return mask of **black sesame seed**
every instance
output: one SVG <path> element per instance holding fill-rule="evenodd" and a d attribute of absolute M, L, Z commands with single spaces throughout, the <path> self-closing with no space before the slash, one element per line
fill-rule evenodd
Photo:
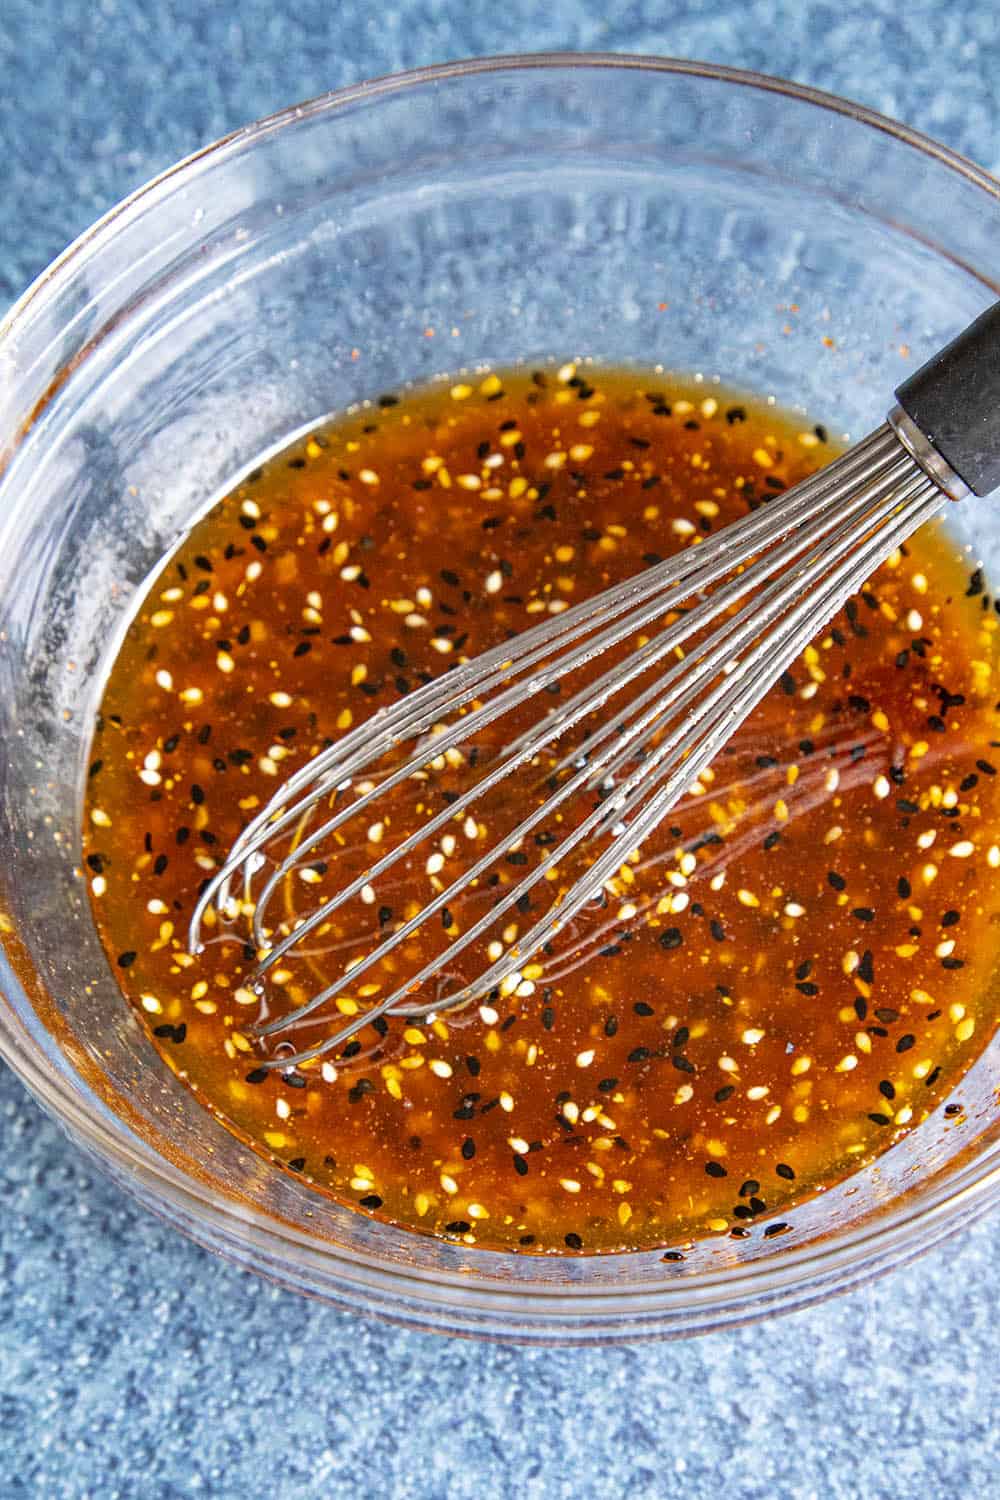
<path fill-rule="evenodd" d="M 579 1234 L 572 1232 L 568 1232 L 564 1237 L 566 1245 L 571 1249 L 578 1250 L 583 1248 L 583 1242 Z"/>
<path fill-rule="evenodd" d="M 186 1022 L 175 1025 L 167 1023 L 156 1026 L 153 1030 L 153 1034 L 159 1038 L 168 1039 L 177 1044 L 182 1043 L 186 1038 L 187 1031 Z"/>
<path fill-rule="evenodd" d="M 714 1178 L 725 1178 L 728 1174 L 725 1168 L 717 1161 L 712 1160 L 706 1163 L 704 1169 L 706 1174 Z"/>
<path fill-rule="evenodd" d="M 683 942 L 682 934 L 678 928 L 674 927 L 664 930 L 660 935 L 659 942 L 662 947 L 667 950 L 675 949 L 681 946 Z"/>
<path fill-rule="evenodd" d="M 903 1053 L 911 1049 L 915 1044 L 916 1040 L 915 1035 L 911 1033 L 907 1033 L 899 1038 L 896 1044 L 896 1049 L 897 1053 Z"/>
<path fill-rule="evenodd" d="M 796 1175 L 792 1167 L 785 1163 L 778 1163 L 775 1167 L 775 1171 L 778 1176 L 789 1181 L 795 1180 Z"/>

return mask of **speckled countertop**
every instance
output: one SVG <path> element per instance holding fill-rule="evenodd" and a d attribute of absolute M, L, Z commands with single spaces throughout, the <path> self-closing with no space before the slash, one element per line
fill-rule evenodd
<path fill-rule="evenodd" d="M 593 1497 L 768 1497 L 772 1500 L 904 1500 L 1000 1496 L 995 1305 L 1000 1224 L 987 1221 L 866 1291 L 782 1320 L 685 1344 L 567 1353 L 497 1348 L 401 1332 L 297 1299 L 222 1264 L 146 1215 L 94 1173 L 0 1066 L 0 1498 L 47 1500 L 359 1495 L 469 1500 L 487 1493 L 533 1500 Z M 299 98 L 372 75 L 463 55 L 558 48 L 664 53 L 756 68 L 843 93 L 920 127 L 996 171 L 1000 164 L 1000 23 L 993 0 L 864 0 L 676 0 L 668 6 L 649 0 L 507 0 L 503 7 L 435 0 L 267 2 L 263 0 L 4 0 L 0 7 L 0 139 L 5 211 L 0 221 L 0 306 L 11 300 L 69 239 L 149 174 L 233 127 Z"/>

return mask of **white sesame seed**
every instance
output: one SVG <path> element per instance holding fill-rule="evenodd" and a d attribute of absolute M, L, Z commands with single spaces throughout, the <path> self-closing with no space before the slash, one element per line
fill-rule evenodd
<path fill-rule="evenodd" d="M 589 1067 L 592 1063 L 596 1052 L 592 1049 L 587 1049 L 578 1053 L 576 1057 L 576 1065 L 581 1069 Z"/>

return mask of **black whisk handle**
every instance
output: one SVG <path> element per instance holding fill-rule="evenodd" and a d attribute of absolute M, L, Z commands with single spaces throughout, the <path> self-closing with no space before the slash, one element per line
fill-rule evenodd
<path fill-rule="evenodd" d="M 900 407 L 965 485 L 977 495 L 985 495 L 1000 487 L 1000 302 L 994 304 L 896 389 L 896 397 Z"/>

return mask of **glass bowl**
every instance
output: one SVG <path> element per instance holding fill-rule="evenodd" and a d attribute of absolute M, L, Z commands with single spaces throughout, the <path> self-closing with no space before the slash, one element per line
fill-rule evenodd
<path fill-rule="evenodd" d="M 775 80 L 697 64 L 625 57 L 555 56 L 495 59 L 443 66 L 344 90 L 244 129 L 167 172 L 110 213 L 37 280 L 0 328 L 0 1049 L 66 1131 L 142 1202 L 211 1248 L 288 1286 L 421 1328 L 548 1344 L 688 1334 L 795 1307 L 866 1280 L 934 1243 L 997 1199 L 1000 1184 L 997 1043 L 962 1081 L 960 1116 L 935 1115 L 873 1166 L 795 1210 L 779 1239 L 710 1239 L 665 1262 L 660 1252 L 550 1259 L 481 1251 L 392 1229 L 326 1199 L 239 1143 L 167 1071 L 124 1003 L 96 940 L 80 868 L 79 812 L 89 730 L 109 660 L 144 578 L 240 467 L 304 425 L 369 395 L 447 370 L 554 355 L 659 364 L 768 393 L 855 437 L 879 422 L 900 379 L 994 297 L 1000 277 L 1000 187 L 984 173 L 922 137 L 853 105 Z M 1000 571 L 1000 536 L 989 503 L 954 506 L 950 523 L 986 565 Z"/>

